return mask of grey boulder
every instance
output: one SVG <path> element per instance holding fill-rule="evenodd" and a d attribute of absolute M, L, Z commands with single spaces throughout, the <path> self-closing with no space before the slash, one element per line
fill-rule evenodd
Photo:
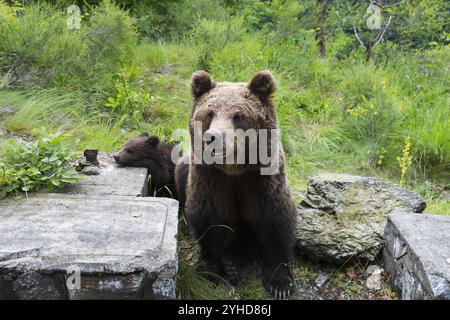
<path fill-rule="evenodd" d="M 426 205 L 423 199 L 415 193 L 390 182 L 370 177 L 353 176 L 344 174 L 324 173 L 315 175 L 309 181 L 306 195 L 298 209 L 297 245 L 302 251 L 319 260 L 334 262 L 345 262 L 354 258 L 372 261 L 378 255 L 383 244 L 385 226 L 388 214 L 395 211 L 399 211 L 415 213 L 422 212 Z"/>

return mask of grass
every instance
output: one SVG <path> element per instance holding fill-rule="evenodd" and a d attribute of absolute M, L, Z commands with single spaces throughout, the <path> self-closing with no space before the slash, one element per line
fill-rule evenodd
<path fill-rule="evenodd" d="M 89 107 L 79 95 L 63 93 L 58 89 L 42 90 L 0 90 L 3 106 L 11 106 L 15 111 L 14 116 L 0 120 L 2 128 L 10 132 L 31 135 L 34 128 L 44 127 L 50 130 L 64 130 L 70 138 L 65 142 L 74 149 L 80 151 L 86 148 L 98 148 L 105 151 L 114 151 L 128 138 L 143 131 L 158 135 L 164 140 L 171 140 L 174 129 L 187 127 L 190 109 L 189 75 L 195 68 L 196 61 L 190 51 L 191 47 L 180 43 L 155 43 L 143 42 L 137 49 L 137 67 L 142 75 L 136 80 L 142 90 L 149 93 L 150 99 L 141 118 L 139 127 L 124 128 L 107 122 L 98 107 L 86 112 L 82 111 Z M 397 141 L 396 127 L 384 147 L 387 153 L 382 164 L 373 166 L 368 163 L 368 154 L 374 152 L 364 137 L 367 133 L 361 132 L 361 138 L 354 139 L 358 134 L 350 130 L 360 130 L 352 124 L 348 127 L 345 119 L 340 118 L 342 113 L 340 109 L 347 99 L 339 87 L 329 92 L 310 87 L 303 87 L 301 83 L 290 80 L 284 74 L 279 81 L 280 89 L 275 96 L 282 130 L 282 138 L 287 156 L 290 182 L 294 190 L 305 191 L 308 177 L 319 171 L 328 171 L 377 176 L 398 182 L 400 170 L 395 157 L 401 155 L 403 141 Z M 445 169 L 449 166 L 448 155 L 448 114 L 444 113 L 445 105 L 439 101 L 440 107 L 422 119 L 423 127 L 418 124 L 419 114 L 413 113 L 409 119 L 399 120 L 403 127 L 417 126 L 417 130 L 411 131 L 414 163 L 408 173 L 408 186 L 426 198 L 429 212 L 450 214 L 449 201 L 441 195 L 448 173 Z M 363 92 L 347 88 L 349 100 Z M 391 103 L 391 107 L 409 103 L 396 97 Z M 167 72 L 160 73 L 164 66 L 170 66 Z M 380 74 L 375 83 L 384 79 Z M 380 92 L 389 92 L 395 89 L 389 88 Z"/>

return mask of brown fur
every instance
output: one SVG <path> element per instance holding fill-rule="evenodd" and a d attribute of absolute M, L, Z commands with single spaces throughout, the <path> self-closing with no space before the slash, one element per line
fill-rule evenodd
<path fill-rule="evenodd" d="M 155 136 L 149 136 L 146 132 L 141 135 L 131 138 L 127 141 L 122 149 L 113 156 L 117 164 L 124 166 L 140 167 L 144 167 L 148 169 L 148 173 L 150 177 L 150 185 L 148 191 L 143 195 L 172 197 L 177 198 L 174 177 L 175 165 L 171 159 L 171 153 L 174 145 L 164 143 L 159 141 L 159 138 Z M 170 192 L 165 188 L 166 186 Z"/>
<path fill-rule="evenodd" d="M 218 165 L 194 164 L 192 155 L 189 171 L 186 193 L 186 216 L 190 227 L 199 241 L 204 259 L 212 271 L 228 277 L 231 282 L 237 282 L 235 265 L 242 259 L 239 254 L 247 244 L 260 246 L 263 260 L 263 279 L 267 289 L 279 299 L 288 296 L 294 292 L 294 283 L 288 267 L 288 260 L 293 250 L 296 219 L 296 210 L 289 191 L 284 165 L 283 151 L 280 150 L 279 172 L 273 175 L 260 175 L 260 165 L 236 164 L 231 165 L 225 164 Z M 212 128 L 250 129 L 274 129 L 278 128 L 275 108 L 270 98 L 276 88 L 272 76 L 269 72 L 260 72 L 253 76 L 249 84 L 216 84 L 205 71 L 199 71 L 193 75 L 191 84 L 194 97 L 190 123 L 191 140 L 193 141 L 193 121 L 202 121 L 202 133 Z"/>
<path fill-rule="evenodd" d="M 176 191 L 178 196 L 178 200 L 180 204 L 180 209 L 184 209 L 185 204 L 186 200 L 186 191 L 189 172 L 189 164 L 187 163 L 189 159 L 189 155 L 186 155 L 179 159 L 181 160 L 177 163 L 175 171 L 175 181 Z"/>

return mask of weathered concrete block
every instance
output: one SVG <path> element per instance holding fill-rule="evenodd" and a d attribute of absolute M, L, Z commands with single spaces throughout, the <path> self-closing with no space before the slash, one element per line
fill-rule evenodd
<path fill-rule="evenodd" d="M 177 259 L 176 242 L 178 206 L 177 200 L 162 198 L 145 198 L 129 196 L 43 194 L 36 194 L 26 199 L 0 201 L 0 298 L 33 299 L 81 299 L 92 298 L 101 299 L 175 298 L 175 278 L 177 270 Z M 80 273 L 80 287 L 76 287 L 76 273 Z"/>
<path fill-rule="evenodd" d="M 62 192 L 72 194 L 97 195 L 141 196 L 142 194 L 144 185 L 147 180 L 147 168 L 122 167 L 117 165 L 110 154 L 100 154 L 97 156 L 100 164 L 99 167 L 93 166 L 86 167 L 79 175 L 81 181 L 66 189 L 60 191 Z"/>
<path fill-rule="evenodd" d="M 443 299 L 450 300 L 450 216 L 426 214 L 416 215 L 401 213 L 391 213 L 385 229 L 385 246 L 383 252 L 383 258 L 386 270 L 390 273 L 392 283 L 400 290 L 402 299 Z"/>
<path fill-rule="evenodd" d="M 329 173 L 320 173 L 309 179 L 307 193 L 298 210 L 297 245 L 301 250 L 318 259 L 341 263 L 353 258 L 364 260 L 374 260 L 381 250 L 383 243 L 383 234 L 388 214 L 393 211 L 422 212 L 425 207 L 425 202 L 421 197 L 413 192 L 393 183 L 375 178 Z"/>

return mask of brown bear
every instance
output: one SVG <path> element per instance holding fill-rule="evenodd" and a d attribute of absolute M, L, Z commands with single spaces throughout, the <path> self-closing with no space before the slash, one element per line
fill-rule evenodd
<path fill-rule="evenodd" d="M 176 166 L 175 171 L 175 185 L 179 203 L 181 209 L 184 209 L 185 204 L 186 200 L 186 193 L 187 183 L 189 171 L 189 159 L 190 155 L 183 155 L 179 160 Z"/>
<path fill-rule="evenodd" d="M 123 166 L 144 167 L 148 169 L 149 180 L 148 189 L 143 191 L 143 195 L 166 197 L 171 197 L 177 199 L 174 174 L 175 172 L 175 165 L 171 159 L 171 154 L 175 145 L 161 142 L 157 136 L 149 136 L 147 132 L 140 135 L 129 139 L 120 151 L 113 155 L 113 157 L 116 163 Z"/>
<path fill-rule="evenodd" d="M 209 270 L 226 278 L 235 285 L 239 277 L 237 268 L 248 245 L 258 245 L 263 261 L 262 270 L 263 282 L 267 290 L 277 298 L 286 298 L 294 292 L 294 281 L 288 266 L 288 261 L 292 254 L 295 239 L 296 209 L 291 197 L 284 166 L 284 155 L 278 135 L 270 134 L 262 135 L 263 129 L 271 132 L 278 129 L 277 116 L 271 97 L 277 88 L 271 73 L 267 71 L 262 71 L 255 74 L 248 84 L 230 83 L 216 83 L 209 74 L 203 71 L 198 71 L 192 75 L 191 88 L 194 97 L 190 118 L 189 129 L 191 137 L 191 159 L 186 191 L 186 205 L 185 210 L 188 224 L 199 242 L 202 256 Z M 275 146 L 268 149 L 272 156 L 277 156 L 276 171 L 272 174 L 262 174 L 261 168 L 265 165 L 259 160 L 249 164 L 249 148 L 257 145 L 260 153 L 260 141 L 266 139 L 266 146 L 271 137 L 276 140 Z M 246 132 L 251 129 L 258 133 L 256 141 L 245 143 L 244 151 L 244 163 L 220 161 L 221 157 L 236 156 L 237 138 L 228 139 L 230 132 L 239 130 Z M 199 152 L 202 156 L 209 154 L 215 156 L 215 161 L 211 163 L 198 158 Z M 220 140 L 225 143 L 216 145 L 214 151 L 208 146 Z M 231 143 L 231 152 L 224 152 L 223 146 L 229 148 Z"/>

